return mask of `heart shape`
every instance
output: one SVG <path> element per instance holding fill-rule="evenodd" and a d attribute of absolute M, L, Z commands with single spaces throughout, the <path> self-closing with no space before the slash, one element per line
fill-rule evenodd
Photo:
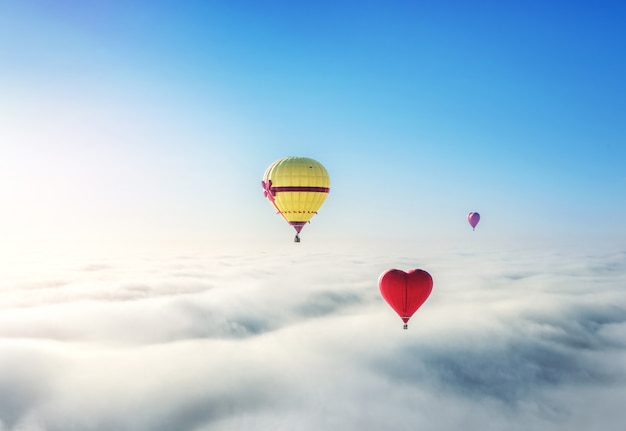
<path fill-rule="evenodd" d="M 385 300 L 396 312 L 404 322 L 404 329 L 408 329 L 408 321 L 418 308 L 424 303 L 431 293 L 433 285 L 433 279 L 429 273 L 420 269 L 412 269 L 407 272 L 397 269 L 391 269 L 381 274 L 379 281 L 379 288 L 382 295 Z"/>

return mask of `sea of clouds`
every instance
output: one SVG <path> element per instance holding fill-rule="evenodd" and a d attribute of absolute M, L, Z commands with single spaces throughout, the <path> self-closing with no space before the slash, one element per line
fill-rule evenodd
<path fill-rule="evenodd" d="M 431 248 L 388 244 L 314 246 L 304 241 L 300 244 L 200 244 L 103 246 L 91 244 L 4 247 L 0 272 L 0 431 L 90 431 L 340 430 L 539 430 L 623 430 L 626 414 L 626 250 L 618 248 L 467 247 Z M 433 293 L 403 331 L 401 320 L 381 298 L 376 281 L 383 270 L 425 268 L 434 278 Z"/>

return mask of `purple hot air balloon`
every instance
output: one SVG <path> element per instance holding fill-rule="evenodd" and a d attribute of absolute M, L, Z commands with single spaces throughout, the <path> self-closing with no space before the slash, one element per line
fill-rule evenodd
<path fill-rule="evenodd" d="M 468 221 L 474 230 L 480 219 L 480 214 L 476 212 L 470 212 L 467 217 Z"/>

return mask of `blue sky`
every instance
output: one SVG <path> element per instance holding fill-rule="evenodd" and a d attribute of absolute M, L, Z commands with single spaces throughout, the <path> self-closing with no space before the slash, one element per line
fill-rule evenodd
<path fill-rule="evenodd" d="M 520 4 L 445 2 L 429 5 L 410 2 L 222 2 L 158 2 L 5 1 L 0 6 L 0 170 L 4 211 L 0 218 L 1 235 L 12 238 L 156 238 L 291 238 L 291 230 L 263 199 L 259 182 L 268 164 L 289 154 L 315 157 L 329 169 L 332 184 L 330 197 L 302 236 L 335 237 L 403 236 L 411 239 L 468 236 L 467 212 L 478 211 L 483 217 L 477 231 L 489 238 L 551 237 L 624 240 L 626 209 L 625 81 L 626 7 L 619 2 L 546 4 L 538 1 Z"/>

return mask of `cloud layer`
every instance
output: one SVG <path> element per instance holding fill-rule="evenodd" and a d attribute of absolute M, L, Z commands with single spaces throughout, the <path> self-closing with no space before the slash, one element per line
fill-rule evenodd
<path fill-rule="evenodd" d="M 626 392 L 626 251 L 579 252 L 549 249 L 496 249 L 426 251 L 417 247 L 312 247 L 306 244 L 225 249 L 221 244 L 149 248 L 33 250 L 8 253 L 0 282 L 0 430 L 177 430 L 204 431 L 227 430 L 412 429 L 426 425 L 429 430 L 470 429 L 494 430 L 621 429 L 626 417 L 622 407 Z M 410 321 L 408 331 L 379 295 L 376 281 L 381 272 L 391 267 L 426 269 L 434 277 L 434 293 Z"/>

